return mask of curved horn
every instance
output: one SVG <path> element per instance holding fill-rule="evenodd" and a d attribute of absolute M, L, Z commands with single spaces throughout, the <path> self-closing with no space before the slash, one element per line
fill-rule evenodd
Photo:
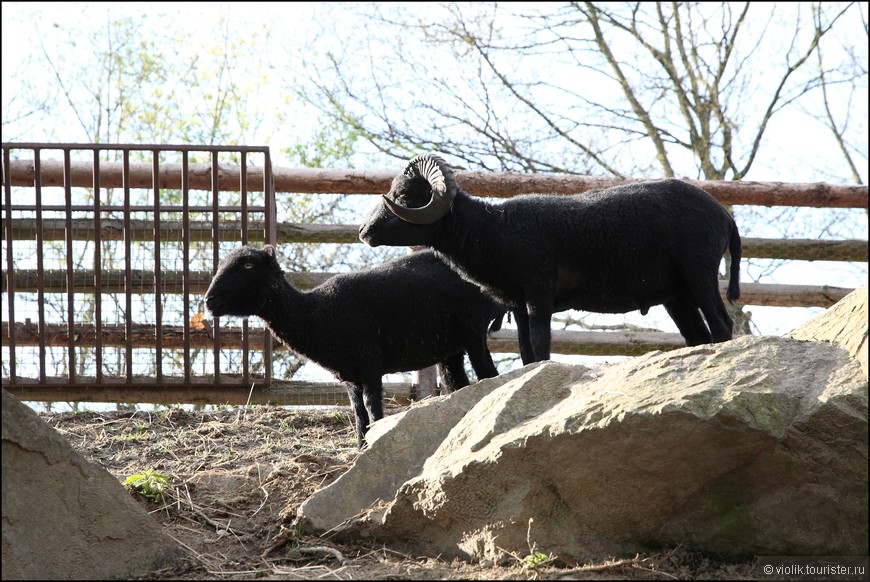
<path fill-rule="evenodd" d="M 419 155 L 410 160 L 402 175 L 410 178 L 422 177 L 429 183 L 431 191 L 431 198 L 425 206 L 416 208 L 410 208 L 399 204 L 393 201 L 387 196 L 383 196 L 384 203 L 389 210 L 400 219 L 410 223 L 423 225 L 435 223 L 449 212 L 456 194 L 457 187 L 452 169 L 444 159 L 437 155 L 432 153 Z"/>

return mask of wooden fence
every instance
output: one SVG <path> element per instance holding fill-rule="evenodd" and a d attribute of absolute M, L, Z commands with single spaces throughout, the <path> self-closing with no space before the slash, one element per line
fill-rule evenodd
<path fill-rule="evenodd" d="M 226 326 L 197 318 L 196 297 L 203 295 L 219 259 L 219 243 L 359 243 L 356 224 L 296 224 L 277 221 L 274 193 L 372 195 L 387 192 L 395 171 L 324 170 L 272 168 L 267 148 L 217 148 L 205 146 L 108 146 L 65 144 L 3 144 L 4 216 L 3 324 L 4 387 L 22 399 L 41 401 L 208 403 L 345 404 L 347 397 L 339 384 L 277 380 L 272 373 L 272 352 L 282 349 L 261 326 Z M 821 208 L 867 208 L 867 187 L 808 184 L 693 181 L 727 205 L 802 206 Z M 476 196 L 501 197 L 541 191 L 568 195 L 627 181 L 587 177 L 508 174 L 457 171 L 457 179 Z M 679 334 L 643 332 L 588 332 L 553 331 L 553 353 L 568 354 L 631 355 L 683 346 Z M 787 240 L 744 237 L 743 258 L 867 262 L 867 240 Z M 748 305 L 829 307 L 852 290 L 817 283 L 810 285 L 771 285 L 742 282 L 741 303 Z M 156 310 L 145 323 L 128 316 L 112 323 L 99 315 L 111 311 L 100 298 L 109 297 L 128 314 L 135 309 L 131 296 Z M 492 336 L 489 347 L 495 353 L 517 353 L 515 332 L 503 329 Z M 294 285 L 307 290 L 326 280 L 332 273 L 304 272 L 287 275 Z M 134 268 L 131 247 L 153 243 L 157 262 Z M 385 384 L 386 396 L 406 402 L 412 389 L 405 383 Z M 121 263 L 109 265 L 98 249 L 117 242 Z M 85 297 L 93 298 L 98 313 L 78 318 L 76 309 Z M 261 165 L 222 162 L 226 153 L 245 161 L 247 155 L 262 154 Z M 179 313 L 166 317 L 166 296 L 182 296 Z M 166 354 L 179 359 L 182 374 L 163 373 Z M 190 268 L 196 252 L 210 257 L 208 270 Z M 62 374 L 49 374 L 46 353 L 61 361 Z M 46 296 L 64 306 L 59 315 L 46 314 Z M 190 357 L 200 351 L 207 354 L 207 374 Z M 145 352 L 156 361 L 137 370 L 133 362 Z M 182 268 L 169 268 L 168 248 L 180 255 Z M 123 370 L 108 367 L 106 353 L 116 354 Z M 45 258 L 45 248 L 61 248 L 56 263 Z M 132 203 L 131 192 L 146 193 L 148 204 Z M 82 358 L 96 362 L 93 374 L 81 368 Z M 160 161 L 167 152 L 181 156 L 180 163 Z M 240 364 L 226 368 L 227 353 L 235 353 Z M 198 152 L 210 158 L 208 164 L 190 161 Z M 148 163 L 132 160 L 134 153 L 153 157 Z M 87 255 L 83 265 L 72 258 L 73 251 Z M 107 193 L 122 191 L 121 203 Z M 110 154 L 121 161 L 99 158 Z M 28 301 L 30 312 L 18 305 Z"/>

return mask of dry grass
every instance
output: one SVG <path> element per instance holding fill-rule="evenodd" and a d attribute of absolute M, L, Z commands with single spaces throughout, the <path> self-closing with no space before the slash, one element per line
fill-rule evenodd
<path fill-rule="evenodd" d="M 147 579 L 203 580 L 208 579 L 597 579 L 750 579 L 750 564 L 721 564 L 674 547 L 670 552 L 568 567 L 545 556 L 536 556 L 531 543 L 529 557 L 505 553 L 505 565 L 487 566 L 401 554 L 383 546 L 333 544 L 327 539 L 301 534 L 292 525 L 298 506 L 313 493 L 332 482 L 353 463 L 357 453 L 351 419 L 346 411 L 293 411 L 259 405 L 235 410 L 187 411 L 176 407 L 157 411 L 89 412 L 40 415 L 63 434 L 76 449 L 123 482 L 128 476 L 150 470 L 168 477 L 171 484 L 160 503 L 138 498 L 185 551 L 185 557 L 171 569 L 156 572 Z"/>

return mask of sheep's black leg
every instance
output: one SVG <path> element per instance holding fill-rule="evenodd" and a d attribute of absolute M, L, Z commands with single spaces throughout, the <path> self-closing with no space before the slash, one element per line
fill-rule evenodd
<path fill-rule="evenodd" d="M 513 311 L 517 327 L 518 340 L 521 358 L 524 365 L 530 364 L 536 361 L 532 347 L 529 330 L 529 320 L 527 312 L 523 309 L 518 309 Z"/>
<path fill-rule="evenodd" d="M 367 430 L 369 423 L 369 416 L 363 401 L 364 392 L 364 388 L 362 384 L 352 383 L 348 382 L 345 385 L 354 414 L 355 422 L 355 426 L 358 443 L 358 447 L 362 449 L 365 443 L 364 436 Z"/>
<path fill-rule="evenodd" d="M 733 335 L 733 322 L 723 302 L 719 289 L 718 276 L 712 276 L 702 281 L 695 281 L 695 285 L 692 290 L 693 299 L 700 308 L 706 319 L 711 335 L 711 342 L 721 342 L 731 340 Z"/>
<path fill-rule="evenodd" d="M 712 337 L 704 321 L 698 308 L 689 301 L 684 298 L 664 303 L 664 307 L 674 322 L 685 339 L 687 346 L 694 346 L 712 342 Z"/>
<path fill-rule="evenodd" d="M 701 304 L 701 309 L 709 325 L 713 342 L 724 342 L 732 339 L 733 335 L 733 321 L 728 312 L 717 290 L 717 294 L 714 302 L 712 298 L 705 304 Z"/>
<path fill-rule="evenodd" d="M 376 379 L 372 379 L 364 384 L 363 395 L 363 400 L 365 407 L 369 412 L 370 420 L 373 423 L 383 418 L 383 390 L 381 376 Z"/>
<path fill-rule="evenodd" d="M 542 361 L 550 359 L 551 340 L 551 324 L 552 308 L 536 304 L 528 306 L 529 318 L 529 333 L 532 349 L 534 353 L 534 361 Z"/>
<path fill-rule="evenodd" d="M 472 342 L 467 342 L 466 347 L 471 365 L 476 375 L 478 381 L 487 378 L 498 376 L 498 371 L 495 366 L 487 346 L 487 338 L 485 333 L 478 337 Z"/>
<path fill-rule="evenodd" d="M 459 352 L 447 358 L 439 364 L 439 369 L 442 382 L 444 389 L 441 393 L 450 393 L 470 384 L 464 365 L 464 352 Z"/>

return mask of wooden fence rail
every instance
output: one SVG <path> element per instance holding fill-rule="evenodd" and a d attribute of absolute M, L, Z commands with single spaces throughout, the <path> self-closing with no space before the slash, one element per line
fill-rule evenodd
<path fill-rule="evenodd" d="M 861 240 L 769 239 L 744 237 L 742 241 L 743 258 L 769 258 L 812 261 L 817 260 L 864 262 L 868 261 L 868 241 Z M 358 236 L 358 225 L 341 225 L 277 223 L 277 240 L 278 244 L 291 243 L 360 243 Z M 188 242 L 237 241 L 241 230 L 241 221 L 222 221 L 216 236 L 209 222 L 191 222 L 188 226 L 186 238 Z M 37 234 L 37 220 L 16 218 L 11 220 L 3 218 L 2 222 L 4 234 L 8 224 L 15 239 L 35 239 Z M 46 241 L 64 241 L 67 236 L 66 220 L 62 219 L 42 219 L 42 239 Z M 103 218 L 100 222 L 100 240 L 122 240 L 124 235 L 124 220 Z M 130 240 L 153 240 L 155 229 L 154 221 L 131 220 Z M 96 231 L 94 221 L 74 220 L 71 229 L 71 240 L 95 240 Z M 160 222 L 161 239 L 165 241 L 182 241 L 185 237 L 183 223 L 172 221 Z M 263 222 L 250 221 L 248 225 L 248 238 L 251 243 L 260 244 L 264 242 Z"/>
<path fill-rule="evenodd" d="M 183 378 L 165 378 L 163 384 L 155 386 L 152 378 L 138 378 L 129 383 L 104 378 L 100 380 L 83 377 L 75 385 L 62 380 L 50 379 L 44 382 L 19 378 L 16 386 L 3 387 L 20 400 L 38 402 L 130 403 L 160 404 L 169 406 L 178 404 L 247 405 L 309 406 L 313 404 L 324 406 L 347 406 L 348 398 L 346 390 L 342 384 L 335 382 L 316 382 L 272 380 L 268 386 L 258 383 L 253 391 L 250 385 L 242 386 L 228 382 L 224 385 L 215 382 L 213 377 L 205 375 L 195 377 L 186 383 Z M 411 401 L 409 384 L 401 382 L 384 382 L 384 400 L 397 404 L 405 405 Z"/>
<path fill-rule="evenodd" d="M 866 208 L 868 204 L 868 187 L 811 183 L 807 184 L 776 182 L 685 180 L 711 193 L 724 205 L 800 206 L 834 208 Z M 558 194 L 572 194 L 641 180 L 570 175 L 516 174 L 456 170 L 457 181 L 468 191 L 478 196 L 506 198 L 526 193 L 543 192 Z M 366 171 L 292 168 L 273 168 L 272 173 L 275 192 L 355 194 L 386 194 L 397 171 L 385 170 Z M 33 160 L 19 159 L 11 161 L 9 181 L 14 186 L 34 186 L 35 170 Z M 214 187 L 211 164 L 190 163 L 189 168 L 189 188 L 210 190 Z M 64 186 L 64 166 L 62 160 L 41 160 L 41 185 L 46 186 Z M 152 188 L 154 169 L 152 163 L 130 163 L 129 182 L 133 188 Z M 92 187 L 94 183 L 93 161 L 73 161 L 70 168 L 71 186 Z M 100 185 L 105 188 L 124 186 L 123 165 L 118 162 L 101 162 L 100 167 Z M 177 189 L 182 188 L 182 164 L 167 163 L 160 165 L 158 187 Z M 221 165 L 218 170 L 217 186 L 220 191 L 239 191 L 241 180 L 239 167 Z M 249 191 L 263 191 L 263 170 L 255 167 L 246 170 L 247 187 Z"/>
<path fill-rule="evenodd" d="M 686 346 L 680 334 L 659 332 L 615 332 L 552 330 L 552 352 L 562 354 L 586 354 L 592 350 L 599 355 L 613 355 L 628 356 L 639 355 L 654 350 L 671 350 Z M 106 347 L 126 347 L 128 340 L 134 348 L 151 348 L 155 342 L 155 326 L 139 324 L 132 326 L 132 334 L 128 334 L 126 326 L 104 324 L 101 329 L 102 345 Z M 93 326 L 75 325 L 71 327 L 60 324 L 51 324 L 46 326 L 45 346 L 67 347 L 71 341 L 76 345 L 89 346 L 96 344 L 96 331 Z M 498 353 L 519 353 L 516 333 L 511 330 L 501 330 L 490 335 L 489 343 L 491 351 Z M 16 341 L 19 346 L 38 346 L 40 340 L 38 327 L 28 321 L 15 324 Z M 190 331 L 190 349 L 210 349 L 214 346 L 215 329 L 210 324 L 201 329 Z M 164 349 L 181 349 L 184 345 L 185 328 L 179 326 L 163 325 L 162 329 Z M 236 327 L 221 327 L 219 331 L 222 349 L 240 349 L 242 345 L 242 330 Z M 265 334 L 253 334 L 249 341 L 249 350 L 263 350 Z M 269 340 L 275 350 L 287 349 L 270 336 Z M 2 322 L 4 336 L 9 333 L 8 323 Z"/>
<path fill-rule="evenodd" d="M 829 307 L 853 289 L 829 286 L 764 284 L 742 282 L 741 287 L 741 296 L 739 303 L 747 305 L 794 307 Z M 13 282 L 16 292 L 37 292 L 40 288 L 47 293 L 65 293 L 69 290 L 66 271 L 56 270 L 39 271 L 35 270 L 20 270 L 13 273 Z M 101 292 L 124 294 L 128 291 L 141 295 L 154 294 L 154 272 L 133 269 L 130 282 L 125 282 L 124 271 L 101 271 Z M 287 279 L 296 287 L 303 290 L 311 289 L 329 279 L 335 273 L 300 272 L 286 274 Z M 72 273 L 72 291 L 79 293 L 92 293 L 96 290 L 94 272 L 90 270 L 77 270 Z M 161 273 L 161 293 L 180 293 L 183 288 L 184 272 L 166 271 Z M 197 271 L 187 273 L 188 292 L 197 295 L 204 294 L 210 284 L 211 273 Z M 8 279 L 3 271 L 0 289 L 6 293 Z M 720 281 L 720 293 L 725 297 L 726 281 Z"/>

